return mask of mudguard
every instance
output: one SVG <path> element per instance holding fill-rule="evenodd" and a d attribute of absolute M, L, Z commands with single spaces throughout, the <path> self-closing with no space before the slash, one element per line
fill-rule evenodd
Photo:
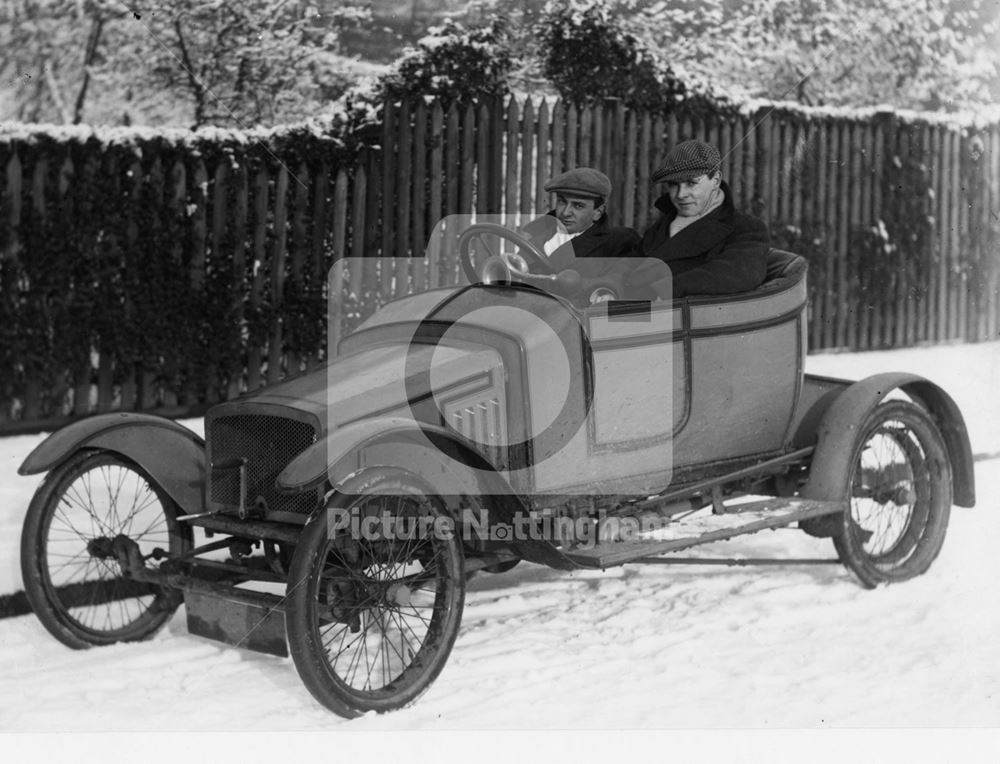
<path fill-rule="evenodd" d="M 809 478 L 800 495 L 805 498 L 829 501 L 845 501 L 849 498 L 847 480 L 851 466 L 850 462 L 858 432 L 874 409 L 894 390 L 900 389 L 927 411 L 943 436 L 952 466 L 955 504 L 966 507 L 975 506 L 974 466 L 971 447 L 963 417 L 956 403 L 943 389 L 923 377 L 909 373 L 891 372 L 872 376 L 850 385 L 834 399 L 822 416 L 816 431 L 816 449 L 812 457 Z"/>
<path fill-rule="evenodd" d="M 192 431 L 169 419 L 141 413 L 117 412 L 92 416 L 70 424 L 49 436 L 28 455 L 18 470 L 22 476 L 49 471 L 77 451 L 84 448 L 116 452 L 140 465 L 163 487 L 185 514 L 202 511 L 206 470 L 204 441 Z"/>
<path fill-rule="evenodd" d="M 403 417 L 381 417 L 351 424 L 336 430 L 303 452 L 278 475 L 277 483 L 280 490 L 292 492 L 311 489 L 328 481 L 335 486 L 360 469 L 376 465 L 401 467 L 418 475 L 448 501 L 455 501 L 468 496 L 481 496 L 489 507 L 491 525 L 513 525 L 512 519 L 519 513 L 527 515 L 528 510 L 504 477 L 480 454 L 443 427 L 419 423 Z M 509 547 L 524 559 L 554 568 L 571 569 L 578 567 L 547 540 L 527 539 L 510 543 Z"/>

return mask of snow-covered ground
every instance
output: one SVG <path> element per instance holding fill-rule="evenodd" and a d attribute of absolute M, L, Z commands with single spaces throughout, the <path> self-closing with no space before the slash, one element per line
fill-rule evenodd
<path fill-rule="evenodd" d="M 589 745 L 587 730 L 679 728 L 835 728 L 1000 726 L 1000 369 L 1000 342 L 859 354 L 834 354 L 809 357 L 810 372 L 855 378 L 886 370 L 914 371 L 935 380 L 953 395 L 965 414 L 976 455 L 977 508 L 955 509 L 942 554 L 927 575 L 899 586 L 863 591 L 839 565 L 754 568 L 629 565 L 604 572 L 561 573 L 525 563 L 504 575 L 480 575 L 469 584 L 462 629 L 446 668 L 428 693 L 411 709 L 345 722 L 321 708 L 304 689 L 290 661 L 229 648 L 187 634 L 182 610 L 153 641 L 74 653 L 50 637 L 32 615 L 0 621 L 0 731 L 255 731 L 520 729 L 580 731 L 570 746 L 553 745 L 553 753 L 602 750 L 598 740 Z M 23 516 L 38 479 L 17 477 L 15 468 L 42 436 L 0 439 L 0 594 L 21 589 L 17 545 Z M 753 556 L 832 556 L 832 545 L 794 530 L 778 530 L 717 545 L 715 552 Z M 813 760 L 825 760 L 823 746 L 806 743 Z M 851 757 L 859 761 L 889 760 L 858 752 Z M 233 756 L 255 745 L 234 741 Z M 383 753 L 403 756 L 393 745 Z M 956 752 L 957 761 L 976 757 Z"/>

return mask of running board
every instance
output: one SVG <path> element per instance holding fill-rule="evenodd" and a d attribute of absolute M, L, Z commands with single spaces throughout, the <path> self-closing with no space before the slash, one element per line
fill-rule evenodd
<path fill-rule="evenodd" d="M 627 540 L 617 541 L 603 541 L 588 548 L 577 547 L 565 551 L 566 557 L 573 562 L 584 567 L 607 568 L 650 557 L 754 533 L 763 530 L 784 527 L 795 522 L 843 511 L 844 502 L 811 500 L 795 498 L 768 498 L 725 506 L 725 514 L 712 514 L 710 508 L 695 515 L 675 520 L 653 530 L 637 533 Z"/>

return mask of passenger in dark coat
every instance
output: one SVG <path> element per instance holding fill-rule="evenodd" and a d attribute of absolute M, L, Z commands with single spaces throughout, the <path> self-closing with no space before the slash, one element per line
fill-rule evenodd
<path fill-rule="evenodd" d="M 699 141 L 686 141 L 670 149 L 663 167 L 653 175 L 653 182 L 667 182 L 668 193 L 657 199 L 655 205 L 664 215 L 645 232 L 642 241 L 643 254 L 647 257 L 629 276 L 628 283 L 633 289 L 646 288 L 648 298 L 667 299 L 701 294 L 712 295 L 738 293 L 752 290 L 765 281 L 767 256 L 770 246 L 770 239 L 766 225 L 759 219 L 736 211 L 729 186 L 720 178 L 721 159 L 715 147 Z M 664 262 L 669 268 L 669 274 L 663 269 Z"/>

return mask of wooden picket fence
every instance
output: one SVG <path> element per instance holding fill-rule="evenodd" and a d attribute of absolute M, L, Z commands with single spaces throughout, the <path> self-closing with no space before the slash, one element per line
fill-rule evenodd
<path fill-rule="evenodd" d="M 0 383 L 0 431 L 52 426 L 70 416 L 117 409 L 186 414 L 314 366 L 334 352 L 339 339 L 386 301 L 407 293 L 462 281 L 454 251 L 423 251 L 438 220 L 449 214 L 498 215 L 513 227 L 550 208 L 544 180 L 570 166 L 593 165 L 610 175 L 614 189 L 609 205 L 612 222 L 643 229 L 657 216 L 650 176 L 676 141 L 698 137 L 719 146 L 736 205 L 769 221 L 776 245 L 803 253 L 810 261 L 810 349 L 873 349 L 944 341 L 996 339 L 1000 323 L 1000 125 L 965 127 L 887 113 L 844 116 L 784 108 L 733 114 L 654 114 L 625 109 L 617 100 L 590 109 L 535 99 L 444 106 L 420 99 L 386 106 L 377 145 L 346 165 L 302 151 L 285 154 L 238 142 L 214 153 L 135 136 L 139 150 L 123 155 L 96 141 L 0 139 L 0 269 L 29 265 L 48 239 L 29 233 L 58 219 L 64 230 L 78 231 L 78 255 L 99 246 L 101 274 L 145 289 L 144 295 L 118 294 L 112 329 L 93 329 L 84 356 L 5 366 Z M 133 274 L 159 259 L 183 271 L 184 302 L 170 320 L 198 324 L 189 343 L 151 359 L 121 348 L 119 328 L 151 319 L 135 311 L 156 298 L 156 284 Z M 89 208 L 84 200 L 95 176 L 112 183 L 114 204 Z M 21 276 L 0 282 L 6 298 L 32 304 L 32 285 Z M 316 331 L 317 295 L 329 318 L 327 337 Z M 153 322 L 147 332 L 167 331 Z"/>

